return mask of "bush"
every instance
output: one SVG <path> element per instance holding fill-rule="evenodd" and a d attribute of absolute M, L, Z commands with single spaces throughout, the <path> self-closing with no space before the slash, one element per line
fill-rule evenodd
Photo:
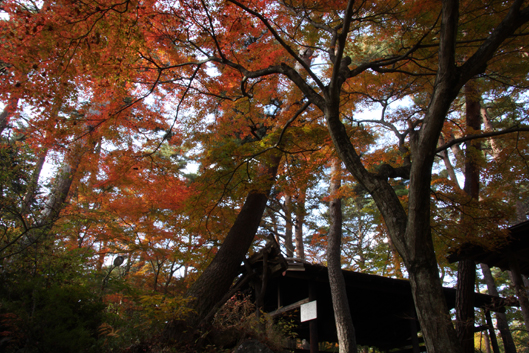
<path fill-rule="evenodd" d="M 98 352 L 98 327 L 102 324 L 105 306 L 99 298 L 96 283 L 84 271 L 82 267 L 69 259 L 54 260 L 42 266 L 38 271 L 29 272 L 22 267 L 8 272 L 4 271 L 0 281 L 0 328 L 1 336 L 0 350 L 7 352 Z M 67 260 L 67 267 L 62 260 Z"/>

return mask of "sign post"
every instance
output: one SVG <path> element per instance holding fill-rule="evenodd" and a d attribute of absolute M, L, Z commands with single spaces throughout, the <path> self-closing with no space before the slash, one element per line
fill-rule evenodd
<path fill-rule="evenodd" d="M 317 301 L 315 300 L 310 302 L 309 302 L 300 306 L 301 313 L 301 317 L 300 322 L 304 322 L 316 319 L 317 317 Z"/>

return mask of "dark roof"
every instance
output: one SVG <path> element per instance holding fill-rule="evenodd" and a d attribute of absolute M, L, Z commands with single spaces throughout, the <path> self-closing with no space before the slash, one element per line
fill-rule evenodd
<path fill-rule="evenodd" d="M 383 349 L 402 347 L 411 344 L 412 319 L 417 331 L 420 328 L 416 319 L 410 284 L 408 280 L 389 278 L 344 270 L 343 274 L 346 282 L 349 304 L 355 328 L 358 345 L 374 346 Z M 304 271 L 286 271 L 281 275 L 270 279 L 267 286 L 264 305 L 264 311 L 269 312 L 278 309 L 278 299 L 280 306 L 285 306 L 309 297 L 309 287 L 311 283 L 317 299 L 318 325 L 319 341 L 337 342 L 332 302 L 327 269 L 324 265 L 304 264 Z M 482 294 L 475 294 L 475 306 L 480 307 L 492 305 L 493 297 Z M 449 288 L 443 288 L 448 307 L 452 309 L 455 305 L 455 289 Z M 308 323 L 300 323 L 297 337 L 309 339 Z"/>
<path fill-rule="evenodd" d="M 456 262 L 462 259 L 469 259 L 473 260 L 477 263 L 484 263 L 492 267 L 498 267 L 504 271 L 509 269 L 509 260 L 513 257 L 517 258 L 520 268 L 522 274 L 529 276 L 529 221 L 525 221 L 509 228 L 510 235 L 507 240 L 507 243 L 497 248 L 490 250 L 480 245 L 464 243 L 447 258 L 451 262 Z"/>

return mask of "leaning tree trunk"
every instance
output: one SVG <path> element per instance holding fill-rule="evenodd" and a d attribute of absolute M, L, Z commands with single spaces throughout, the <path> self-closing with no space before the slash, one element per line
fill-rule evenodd
<path fill-rule="evenodd" d="M 327 256 L 329 281 L 331 290 L 333 307 L 339 347 L 339 352 L 344 353 L 357 352 L 357 347 L 354 327 L 349 306 L 345 282 L 341 268 L 341 249 L 342 227 L 342 212 L 341 199 L 337 194 L 341 185 L 341 161 L 335 158 L 332 162 L 330 190 L 331 200 L 329 205 L 330 223 L 330 227 L 328 237 Z"/>
<path fill-rule="evenodd" d="M 268 178 L 268 184 L 265 189 L 254 190 L 250 191 L 234 223 L 219 250 L 212 261 L 186 294 L 191 300 L 189 306 L 193 310 L 186 320 L 187 327 L 196 327 L 209 313 L 228 291 L 238 273 L 241 265 L 258 229 L 280 161 L 281 156 L 272 156 L 268 165 L 261 165 L 260 176 Z M 164 333 L 165 339 L 172 340 L 179 334 L 175 331 L 178 323 L 172 322 L 166 328 Z"/>
<path fill-rule="evenodd" d="M 37 232 L 30 232 L 27 242 L 32 243 L 41 239 L 47 238 L 50 234 L 51 229 L 59 217 L 66 204 L 67 197 L 71 192 L 72 184 L 85 153 L 94 147 L 89 138 L 89 137 L 76 141 L 71 147 L 65 157 L 62 165 L 57 173 L 53 187 L 47 200 L 43 211 L 38 220 L 36 226 L 40 230 Z"/>
<path fill-rule="evenodd" d="M 73 154 L 66 156 L 62 166 L 59 170 L 52 190 L 43 212 L 39 220 L 39 226 L 49 229 L 59 216 L 60 212 L 64 208 L 66 200 L 71 188 L 73 181 L 81 160 L 81 153 L 73 153 Z M 81 150 L 83 146 L 75 146 L 73 150 Z"/>

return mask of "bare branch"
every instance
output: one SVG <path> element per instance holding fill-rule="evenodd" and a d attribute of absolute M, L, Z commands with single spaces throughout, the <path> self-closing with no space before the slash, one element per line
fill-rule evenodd
<path fill-rule="evenodd" d="M 235 0 L 227 0 L 230 2 L 239 7 L 250 14 L 258 18 L 268 29 L 274 37 L 289 54 L 307 71 L 310 76 L 316 83 L 321 90 L 324 91 L 325 87 L 318 77 L 314 73 L 310 68 L 310 66 L 301 58 L 298 55 L 282 38 L 265 17 L 259 13 L 251 9 Z"/>
<path fill-rule="evenodd" d="M 464 142 L 476 139 L 491 137 L 495 136 L 499 136 L 512 133 L 529 131 L 529 127 L 514 127 L 500 131 L 488 132 L 480 134 L 473 134 L 465 136 L 460 138 L 454 139 L 447 143 L 437 148 L 435 152 L 438 153 L 454 145 Z"/>

